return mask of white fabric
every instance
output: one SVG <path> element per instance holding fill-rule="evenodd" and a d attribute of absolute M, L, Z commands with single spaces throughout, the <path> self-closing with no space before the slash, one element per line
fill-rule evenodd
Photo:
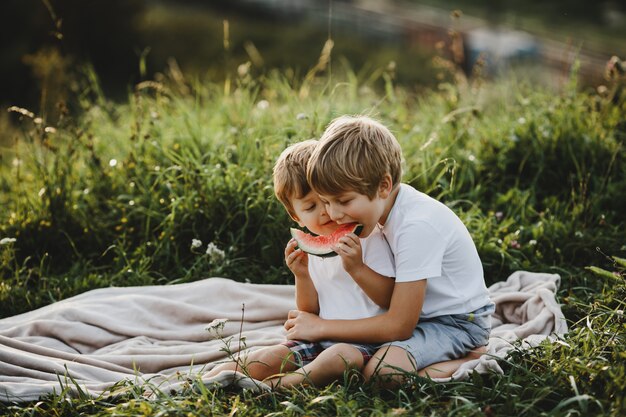
<path fill-rule="evenodd" d="M 337 256 L 324 258 L 309 255 L 309 271 L 318 295 L 320 311 L 319 316 L 325 319 L 357 319 L 370 317 L 380 314 L 385 311 L 370 299 L 343 267 L 341 258 Z M 361 240 L 363 260 L 366 265 L 376 272 L 386 277 L 394 277 L 393 261 L 390 249 L 379 230 L 377 230 L 366 238 Z"/>
<path fill-rule="evenodd" d="M 79 387 L 86 395 L 99 396 L 117 382 L 125 381 L 152 386 L 165 392 L 187 385 L 186 378 L 199 376 L 206 384 L 213 381 L 201 375 L 227 356 L 223 349 L 228 344 L 229 350 L 235 354 L 241 349 L 274 345 L 284 341 L 284 322 L 289 310 L 295 308 L 293 285 L 275 285 L 246 284 L 220 278 L 211 278 L 200 281 L 179 285 L 97 289 L 18 316 L 0 319 L 0 401 L 28 401 L 53 392 L 59 393 L 67 386 L 69 395 L 77 393 Z M 452 376 L 456 379 L 464 379 L 473 371 L 503 373 L 497 361 L 515 347 L 527 349 L 546 339 L 553 340 L 567 332 L 567 325 L 554 296 L 560 280 L 558 275 L 525 272 L 515 272 L 506 282 L 496 284 L 489 288 L 496 307 L 487 355 L 466 363 Z M 220 338 L 205 329 L 214 319 L 228 318 Z M 239 334 L 245 338 L 245 342 L 240 341 Z"/>
<path fill-rule="evenodd" d="M 421 315 L 425 318 L 443 315 L 469 313 L 490 303 L 484 279 L 482 265 L 475 246 L 467 229 L 460 219 L 445 205 L 406 184 L 401 184 L 399 192 L 385 224 L 381 227 L 388 241 L 395 259 L 396 282 L 407 282 L 428 279 L 427 289 Z"/>

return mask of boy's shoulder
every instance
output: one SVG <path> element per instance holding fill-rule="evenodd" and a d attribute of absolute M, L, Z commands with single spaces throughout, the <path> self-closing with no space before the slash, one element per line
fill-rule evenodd
<path fill-rule="evenodd" d="M 435 226 L 452 222 L 456 222 L 458 218 L 451 209 L 441 202 L 407 184 L 400 184 L 400 189 L 390 213 L 388 221 L 388 225 L 385 225 L 385 229 L 391 228 L 398 230 L 411 224 L 429 224 Z"/>

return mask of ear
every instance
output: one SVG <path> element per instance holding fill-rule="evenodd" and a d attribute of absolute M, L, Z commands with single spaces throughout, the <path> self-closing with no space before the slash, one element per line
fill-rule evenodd
<path fill-rule="evenodd" d="M 389 196 L 393 188 L 393 182 L 390 174 L 386 173 L 383 177 L 379 185 L 378 193 L 380 198 L 385 199 Z"/>

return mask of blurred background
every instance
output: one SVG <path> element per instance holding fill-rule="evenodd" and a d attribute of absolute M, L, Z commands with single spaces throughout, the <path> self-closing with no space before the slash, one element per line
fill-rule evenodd
<path fill-rule="evenodd" d="M 176 0 L 3 0 L 1 6 L 0 45 L 0 104 L 4 108 L 13 105 L 29 109 L 53 122 L 66 97 L 86 92 L 81 80 L 98 78 L 102 94 L 113 100 L 126 100 L 135 83 L 167 73 L 194 79 L 221 79 L 239 70 L 262 74 L 279 67 L 294 78 L 304 74 L 318 63 L 324 47 L 332 69 L 348 65 L 357 75 L 365 77 L 382 67 L 394 74 L 394 82 L 418 90 L 435 86 L 438 80 L 432 57 L 444 55 L 460 66 L 470 75 L 479 69 L 482 76 L 493 77 L 521 68 L 521 72 L 549 84 L 564 82 L 574 67 L 583 86 L 596 87 L 602 83 L 606 64 L 613 55 L 626 57 L 626 2 L 613 0 L 586 1 L 582 0 L 406 0 Z M 7 112 L 3 110 L 1 118 L 7 120 Z"/>

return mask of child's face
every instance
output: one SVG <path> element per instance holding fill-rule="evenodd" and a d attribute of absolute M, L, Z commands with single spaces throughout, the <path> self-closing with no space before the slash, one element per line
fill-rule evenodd
<path fill-rule="evenodd" d="M 326 210 L 324 205 L 316 193 L 312 191 L 302 198 L 292 198 L 291 201 L 294 211 L 293 219 L 302 227 L 306 227 L 309 231 L 318 235 L 325 235 L 332 234 L 339 226 L 336 221 L 331 220 Z"/>
<path fill-rule="evenodd" d="M 331 219 L 340 224 L 351 223 L 355 222 L 363 225 L 363 230 L 358 237 L 364 238 L 370 235 L 385 212 L 385 200 L 378 195 L 371 200 L 367 195 L 361 194 L 355 191 L 348 191 L 337 195 L 320 195 L 320 199 L 324 203 L 325 209 Z"/>

